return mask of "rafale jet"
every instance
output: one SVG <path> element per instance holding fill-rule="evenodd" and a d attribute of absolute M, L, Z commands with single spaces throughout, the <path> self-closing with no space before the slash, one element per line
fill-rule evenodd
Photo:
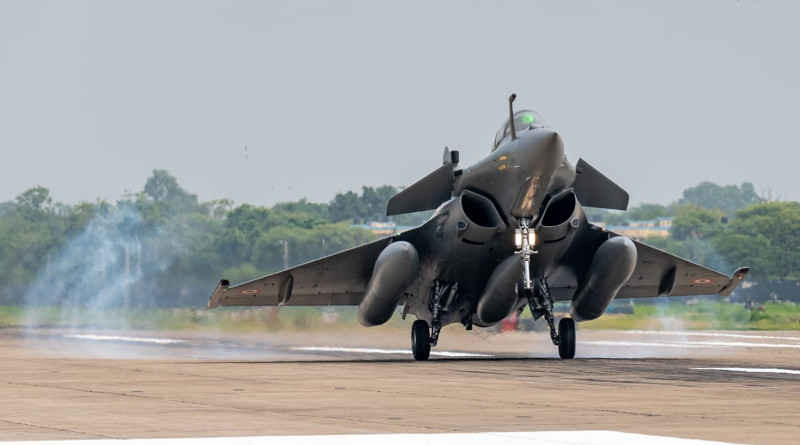
<path fill-rule="evenodd" d="M 561 136 L 544 122 L 536 111 L 513 111 L 514 94 L 509 99 L 509 117 L 496 134 L 490 154 L 468 168 L 458 169 L 458 152 L 445 149 L 443 165 L 411 186 L 401 191 L 388 202 L 387 216 L 437 209 L 423 225 L 370 243 L 235 286 L 221 279 L 207 306 L 311 306 L 358 305 L 358 319 L 364 327 L 385 324 L 402 304 L 402 319 L 410 314 L 416 317 L 411 330 L 413 358 L 426 361 L 445 324 L 460 323 L 468 329 L 491 326 L 528 305 L 535 319 L 544 318 L 562 359 L 575 357 L 575 323 L 599 318 L 614 298 L 730 294 L 750 270 L 742 266 L 730 277 L 589 223 L 581 206 L 626 210 L 629 198 L 626 192 L 581 158 L 574 166 L 566 159 Z M 552 310 L 555 301 L 571 301 L 570 317 L 561 318 L 557 328 Z"/>

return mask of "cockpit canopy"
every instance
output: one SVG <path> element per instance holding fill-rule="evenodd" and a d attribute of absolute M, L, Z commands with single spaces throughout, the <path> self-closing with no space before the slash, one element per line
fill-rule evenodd
<path fill-rule="evenodd" d="M 534 111 L 528 110 L 522 110 L 515 113 L 513 121 L 515 130 L 518 133 L 527 129 L 536 128 L 543 126 L 544 122 L 540 114 Z M 507 119 L 496 134 L 492 151 L 496 149 L 505 138 L 510 136 L 510 127 L 509 122 Z"/>

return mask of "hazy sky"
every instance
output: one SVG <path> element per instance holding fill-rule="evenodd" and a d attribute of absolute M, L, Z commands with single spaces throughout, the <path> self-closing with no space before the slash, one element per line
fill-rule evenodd
<path fill-rule="evenodd" d="M 409 185 L 440 165 L 444 145 L 460 150 L 463 167 L 487 154 L 495 132 L 507 115 L 507 95 L 518 93 L 517 107 L 536 109 L 561 134 L 571 161 L 582 157 L 630 192 L 632 202 L 672 202 L 686 188 L 706 180 L 728 185 L 749 181 L 786 199 L 800 200 L 797 110 L 800 100 L 800 2 L 786 0 L 476 2 L 454 1 L 346 2 L 56 1 L 0 1 L 0 203 L 37 184 L 50 188 L 56 200 L 69 203 L 100 198 L 115 200 L 127 190 L 139 191 L 153 169 L 167 169 L 203 201 L 226 197 L 239 203 L 268 204 L 306 197 L 313 201 L 328 201 L 337 192 L 369 185 Z"/>

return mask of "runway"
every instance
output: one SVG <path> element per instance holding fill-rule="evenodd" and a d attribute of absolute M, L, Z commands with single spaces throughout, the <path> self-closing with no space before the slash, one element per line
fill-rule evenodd
<path fill-rule="evenodd" d="M 336 333 L 253 334 L 117 332 L 0 331 L 0 440 L 132 439 L 307 435 L 523 432 L 601 430 L 738 443 L 798 443 L 800 436 L 800 332 L 764 333 L 741 332 L 663 333 L 596 331 L 579 331 L 577 358 L 562 362 L 545 334 L 537 333 L 489 334 L 446 330 L 430 362 L 414 362 L 408 351 L 408 332 L 378 328 Z"/>

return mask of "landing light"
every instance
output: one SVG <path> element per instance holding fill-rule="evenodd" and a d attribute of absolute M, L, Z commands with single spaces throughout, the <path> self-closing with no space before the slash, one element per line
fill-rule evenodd
<path fill-rule="evenodd" d="M 514 239 L 515 245 L 517 249 L 522 249 L 523 245 L 523 241 L 525 234 L 522 229 L 515 229 L 515 234 Z M 534 247 L 536 240 L 536 235 L 534 231 L 530 230 L 531 231 L 527 231 L 527 242 L 530 247 Z"/>

